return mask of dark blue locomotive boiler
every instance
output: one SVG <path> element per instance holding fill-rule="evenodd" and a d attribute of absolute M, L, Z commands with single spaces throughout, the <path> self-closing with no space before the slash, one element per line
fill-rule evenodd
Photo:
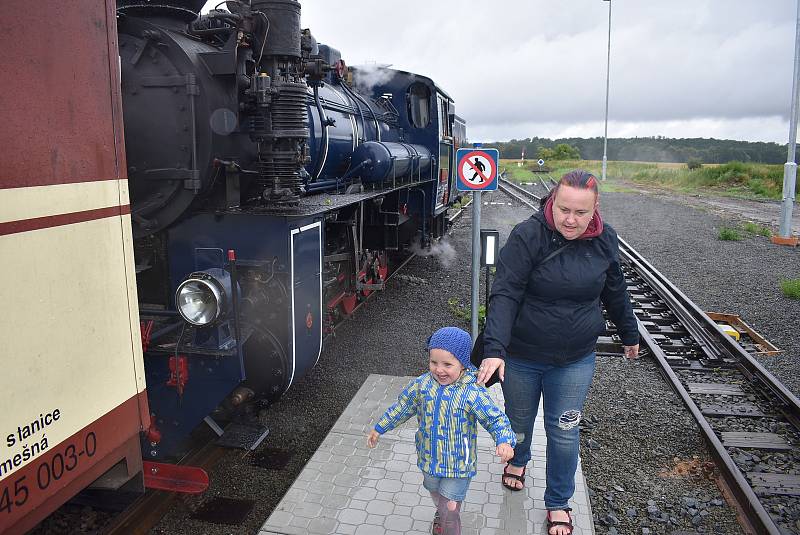
<path fill-rule="evenodd" d="M 317 43 L 309 30 L 300 29 L 300 3 L 295 0 L 226 1 L 226 9 L 198 15 L 204 1 L 118 1 L 118 26 L 126 147 L 137 278 L 149 404 L 154 425 L 143 436 L 144 459 L 163 459 L 177 454 L 192 429 L 202 422 L 234 421 L 258 401 L 277 398 L 318 362 L 325 336 L 371 292 L 381 290 L 389 274 L 407 257 L 414 241 L 424 247 L 446 231 L 446 210 L 456 193 L 452 156 L 465 135 L 464 122 L 456 117 L 453 100 L 429 78 L 389 68 L 348 68 L 337 49 Z"/>

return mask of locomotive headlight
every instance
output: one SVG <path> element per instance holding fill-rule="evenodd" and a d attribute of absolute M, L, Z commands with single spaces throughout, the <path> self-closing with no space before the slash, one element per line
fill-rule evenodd
<path fill-rule="evenodd" d="M 230 280 L 224 271 L 215 269 L 208 272 L 197 272 L 190 275 L 179 285 L 176 291 L 176 307 L 183 318 L 192 325 L 201 326 L 209 325 L 218 319 L 224 314 L 228 301 L 228 294 L 230 286 Z"/>

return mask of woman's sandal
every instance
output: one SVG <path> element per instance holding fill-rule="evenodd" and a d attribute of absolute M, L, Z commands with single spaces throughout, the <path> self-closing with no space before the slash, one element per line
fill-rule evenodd
<path fill-rule="evenodd" d="M 558 535 L 572 535 L 574 527 L 572 520 L 571 513 L 570 515 L 571 508 L 566 508 L 562 510 L 567 513 L 569 520 L 567 521 L 556 521 L 551 519 L 551 510 L 547 510 L 547 533 L 550 535 L 555 535 L 550 532 L 552 528 L 561 526 L 567 529 L 566 533 L 560 534 Z"/>
<path fill-rule="evenodd" d="M 504 469 L 503 475 L 501 481 L 502 485 L 507 488 L 513 491 L 519 491 L 525 488 L 525 474 L 526 466 L 521 467 L 523 468 L 522 473 L 518 475 L 508 472 L 509 463 L 507 464 Z M 512 484 L 508 484 L 506 481 L 507 477 L 515 480 L 521 482 L 522 485 L 519 488 Z"/>

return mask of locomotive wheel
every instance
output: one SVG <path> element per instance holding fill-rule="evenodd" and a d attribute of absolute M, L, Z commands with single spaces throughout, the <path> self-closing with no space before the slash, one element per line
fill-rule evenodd
<path fill-rule="evenodd" d="M 247 378 L 244 384 L 256 392 L 257 396 L 272 400 L 279 398 L 286 389 L 289 378 L 289 365 L 286 351 L 276 336 L 269 330 L 253 324 L 244 326 L 243 331 L 253 330 L 243 347 L 244 364 Z"/>

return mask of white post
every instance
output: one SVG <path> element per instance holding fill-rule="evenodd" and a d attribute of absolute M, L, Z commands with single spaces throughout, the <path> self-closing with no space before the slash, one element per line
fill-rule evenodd
<path fill-rule="evenodd" d="M 606 180 L 607 162 L 607 137 L 608 115 L 609 91 L 610 69 L 610 48 L 611 26 L 611 0 L 603 0 L 608 2 L 609 6 L 608 13 L 608 40 L 607 63 L 606 97 L 605 106 L 605 119 L 604 140 L 604 144 L 602 162 L 602 169 L 601 180 Z"/>
<path fill-rule="evenodd" d="M 788 239 L 792 237 L 792 228 L 791 224 L 796 182 L 797 165 L 795 161 L 795 155 L 798 114 L 798 99 L 800 88 L 798 81 L 800 74 L 800 0 L 798 0 L 797 6 L 796 35 L 794 61 L 793 84 L 791 106 L 788 151 L 788 157 L 784 169 L 783 197 L 782 202 L 779 234 L 781 238 Z"/>

